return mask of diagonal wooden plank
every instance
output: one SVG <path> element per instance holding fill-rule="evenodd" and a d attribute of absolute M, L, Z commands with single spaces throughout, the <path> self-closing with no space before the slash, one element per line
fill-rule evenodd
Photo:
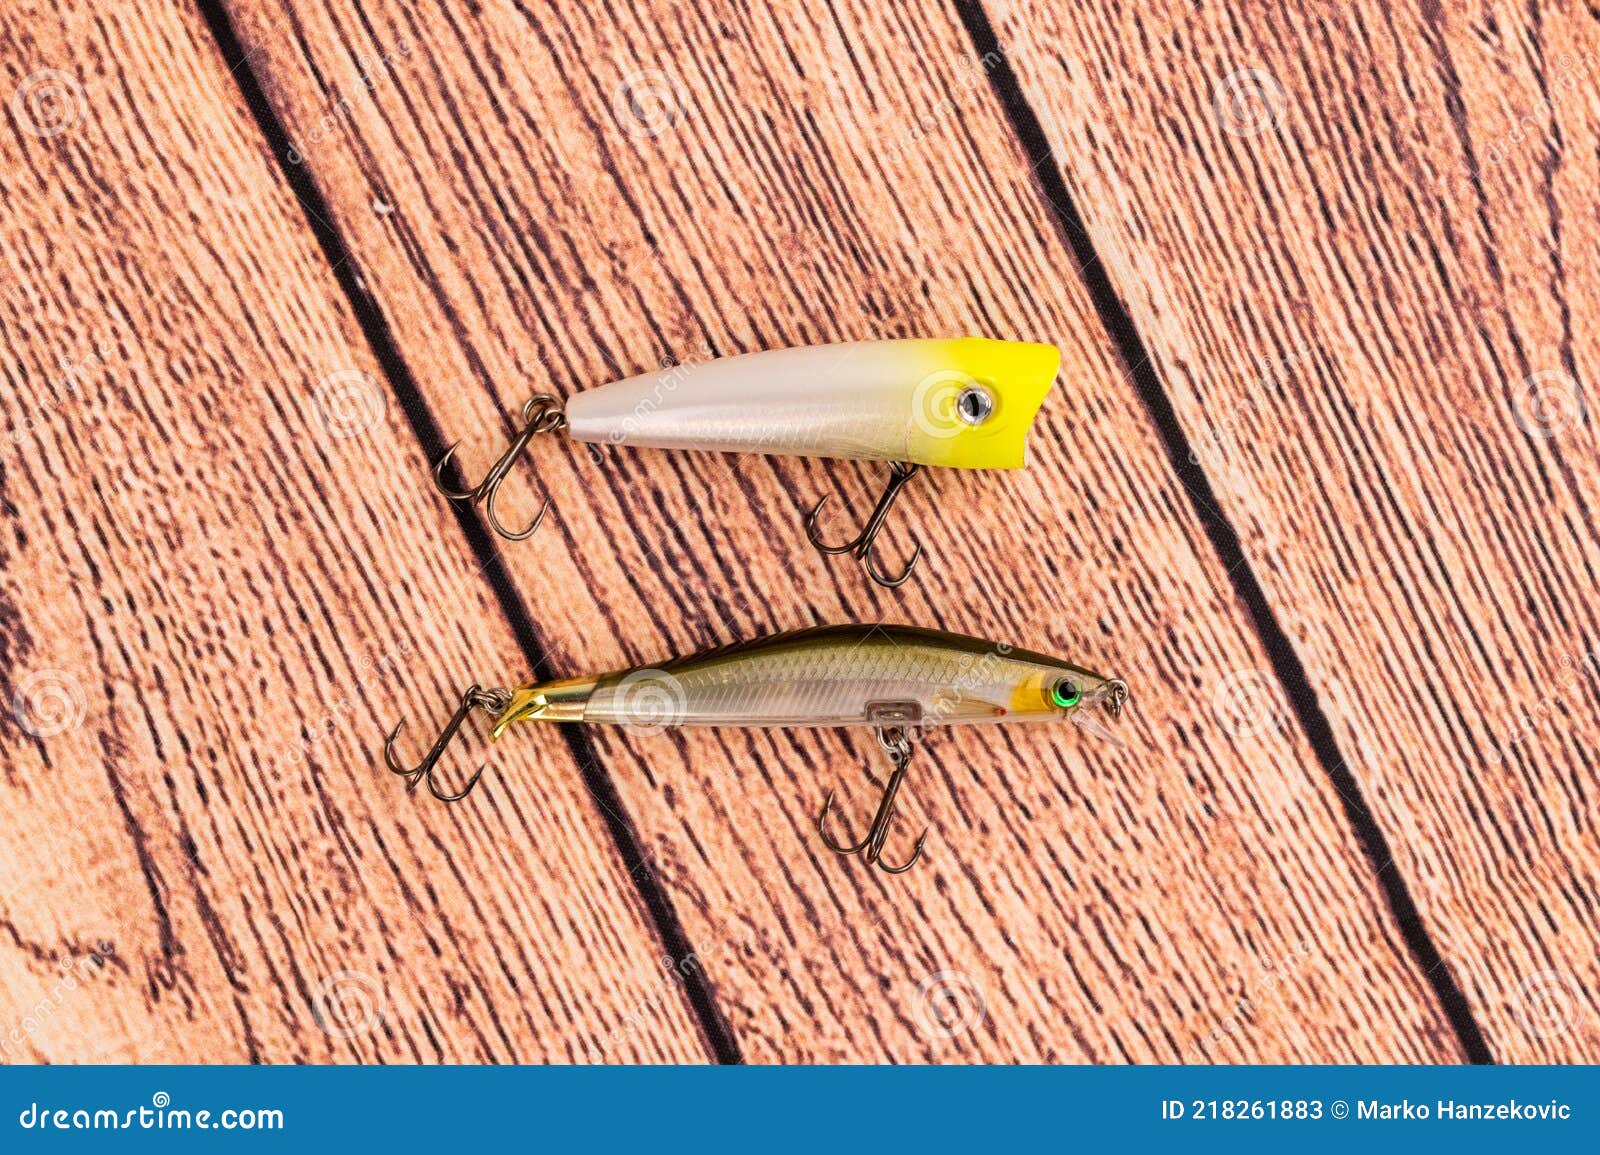
<path fill-rule="evenodd" d="M 0 834 L 0 1051 L 8 1061 L 397 1061 L 616 1058 L 699 1061 L 708 1053 L 676 986 L 663 985 L 654 931 L 563 748 L 505 750 L 503 765 L 547 786 L 464 811 L 408 804 L 374 754 L 376 740 L 401 713 L 439 705 L 480 662 L 519 650 L 451 516 L 409 483 L 425 463 L 202 20 L 173 6 L 10 5 L 0 16 L 7 112 L 0 143 L 0 247 L 7 273 L 0 332 L 4 350 L 0 620 L 5 702 L 0 738 L 7 820 Z M 404 745 L 419 751 L 433 719 L 424 710 Z"/>
<path fill-rule="evenodd" d="M 1600 470 L 1591 411 L 1600 279 L 1595 276 L 1599 37 L 1594 10 L 1572 5 L 1389 8 L 1378 4 L 1253 5 L 1244 17 L 1182 4 L 1075 8 L 1003 0 L 989 5 L 1000 37 L 1023 36 L 1040 49 L 1016 70 L 1183 426 L 1302 662 L 1348 769 L 1369 802 L 1423 916 L 1496 1059 L 1567 1062 L 1599 1056 L 1595 809 L 1595 567 L 1600 558 L 1592 505 Z"/>
<path fill-rule="evenodd" d="M 953 18 L 859 4 L 791 14 L 672 2 L 602 14 L 590 6 L 490 4 L 465 12 L 251 0 L 227 7 L 303 163 L 311 169 L 431 408 L 478 472 L 529 391 L 567 392 L 659 365 L 665 377 L 712 354 L 857 337 L 969 332 L 1055 340 L 1068 365 L 1022 476 L 934 476 L 903 504 L 895 532 L 920 536 L 935 555 L 916 582 L 891 595 L 811 553 L 797 525 L 815 497 L 842 487 L 858 507 L 880 481 L 872 471 L 780 461 L 538 446 L 531 476 L 558 504 L 548 528 L 505 554 L 560 672 L 633 664 L 811 621 L 894 617 L 1072 653 L 1130 677 L 1137 700 L 1123 750 L 1052 729 L 940 734 L 919 759 L 906 824 L 932 822 L 931 862 L 896 880 L 821 851 L 810 824 L 828 786 L 843 784 L 853 819 L 869 806 L 872 739 L 831 733 L 595 735 L 747 1056 L 757 1060 L 988 1059 L 1449 1059 L 1460 1052 L 1400 939 L 1324 774 L 1296 729 L 1220 720 L 1211 707 L 1224 674 L 1269 668 L 1073 272 L 977 60 Z M 499 774 L 491 795 L 538 793 L 543 781 Z M 515 732 L 506 749 L 553 739 Z"/>

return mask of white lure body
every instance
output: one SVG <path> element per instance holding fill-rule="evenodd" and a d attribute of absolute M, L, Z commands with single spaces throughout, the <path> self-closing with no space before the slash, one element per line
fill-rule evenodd
<path fill-rule="evenodd" d="M 568 433 L 577 440 L 626 446 L 874 460 L 968 468 L 1019 468 L 1026 464 L 1026 434 L 1056 374 L 1060 355 L 1054 346 L 973 338 L 860 342 L 759 352 L 663 369 L 576 394 L 564 404 Z"/>

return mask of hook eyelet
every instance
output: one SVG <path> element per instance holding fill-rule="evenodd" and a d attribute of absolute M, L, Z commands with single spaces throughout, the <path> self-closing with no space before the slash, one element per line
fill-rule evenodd
<path fill-rule="evenodd" d="M 444 483 L 443 474 L 461 442 L 451 444 L 433 467 L 433 482 L 438 491 L 450 500 L 484 504 L 486 517 L 492 529 L 502 538 L 515 541 L 526 540 L 538 529 L 552 504 L 546 499 L 538 514 L 522 530 L 508 530 L 499 520 L 495 509 L 500 486 L 520 455 L 535 435 L 560 430 L 566 426 L 567 420 L 559 399 L 551 394 L 537 394 L 525 404 L 522 411 L 523 426 L 505 452 L 479 484 L 465 491 L 452 490 Z"/>
<path fill-rule="evenodd" d="M 405 723 L 404 717 L 389 734 L 384 742 L 384 760 L 389 771 L 408 778 L 407 792 L 411 793 L 425 780 L 432 796 L 444 802 L 460 801 L 473 791 L 487 766 L 480 766 L 463 788 L 456 792 L 443 791 L 434 779 L 434 771 L 443 752 L 472 711 L 478 708 L 494 714 L 503 713 L 511 701 L 511 694 L 503 689 L 484 689 L 474 684 L 465 691 L 459 706 L 423 760 L 414 767 L 408 768 L 399 765 L 395 757 L 394 742 Z"/>
<path fill-rule="evenodd" d="M 823 842 L 830 850 L 842 855 L 861 854 L 865 861 L 890 874 L 899 874 L 908 871 L 921 857 L 929 831 L 926 827 L 918 837 L 909 857 L 902 864 L 892 865 L 883 861 L 881 857 L 895 813 L 897 796 L 912 755 L 913 747 L 907 726 L 878 726 L 876 731 L 879 743 L 890 756 L 894 768 L 882 794 L 876 813 L 866 836 L 857 843 L 842 844 L 834 840 L 827 828 L 827 820 L 833 807 L 834 791 L 830 790 L 817 820 L 817 830 Z"/>

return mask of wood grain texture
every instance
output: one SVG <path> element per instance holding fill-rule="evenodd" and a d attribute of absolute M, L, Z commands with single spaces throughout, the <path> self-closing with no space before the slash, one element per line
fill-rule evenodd
<path fill-rule="evenodd" d="M 1000 34 L 1032 45 L 1017 69 L 1074 197 L 1260 581 L 1281 617 L 1423 914 L 1498 1060 L 1600 1059 L 1596 809 L 1597 665 L 1595 496 L 1600 475 L 1593 410 L 1600 313 L 1600 221 L 1593 194 L 1600 176 L 1600 16 L 1582 4 L 1249 4 L 1244 12 L 1182 4 L 1074 6 L 998 0 L 988 5 Z"/>
<path fill-rule="evenodd" d="M 564 748 L 527 743 L 501 752 L 502 772 L 541 783 L 539 791 L 496 792 L 466 811 L 410 802 L 375 754 L 390 722 L 412 711 L 411 751 L 468 673 L 519 651 L 453 518 L 411 484 L 426 465 L 204 22 L 176 6 L 11 4 L 0 15 L 8 116 L 0 138 L 0 249 L 7 262 L 0 328 L 4 351 L 0 628 L 7 705 L 0 727 L 6 820 L 0 834 L 0 1050 L 6 1061 L 702 1060 L 708 1052 L 676 986 L 662 980 L 654 931 Z"/>
<path fill-rule="evenodd" d="M 903 501 L 891 533 L 921 538 L 933 554 L 917 581 L 891 595 L 806 547 L 797 522 L 817 496 L 842 490 L 859 514 L 882 480 L 873 469 L 753 458 L 591 451 L 550 438 L 508 504 L 555 496 L 553 521 L 504 555 L 558 672 L 625 666 L 813 621 L 889 618 L 943 626 L 1067 654 L 1128 677 L 1136 700 L 1120 749 L 1053 728 L 939 734 L 917 758 L 902 836 L 931 823 L 930 861 L 898 880 L 826 853 L 811 826 L 825 790 L 840 784 L 852 822 L 862 822 L 875 790 L 861 775 L 878 758 L 869 735 L 596 732 L 594 739 L 750 1060 L 1453 1060 L 1458 1044 L 1403 944 L 1323 772 L 1297 730 L 1217 713 L 1218 685 L 1272 683 L 1266 660 L 1082 289 L 977 59 L 953 14 L 840 3 L 802 14 L 680 2 L 602 12 L 591 5 L 494 3 L 447 13 L 401 5 L 242 0 L 230 16 L 430 407 L 477 475 L 511 432 L 509 417 L 532 390 L 569 392 L 660 365 L 665 380 L 709 356 L 827 340 L 967 332 L 1055 341 L 1068 365 L 1035 438 L 1034 468 L 1020 475 L 930 474 Z M 469 810 L 543 793 L 547 782 L 504 775 Z M 505 754 L 555 741 L 526 730 L 501 743 Z"/>

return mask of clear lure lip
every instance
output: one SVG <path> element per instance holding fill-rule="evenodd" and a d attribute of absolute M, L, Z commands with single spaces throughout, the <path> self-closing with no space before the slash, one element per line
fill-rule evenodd
<path fill-rule="evenodd" d="M 1085 695 L 1083 705 L 1103 705 L 1113 719 L 1118 719 L 1128 698 L 1128 688 L 1125 680 L 1114 678 L 1107 680 Z M 1124 748 L 1127 744 L 1106 725 L 1099 714 L 1088 713 L 1080 707 L 1069 714 L 1068 719 L 1072 724 L 1117 748 Z"/>
<path fill-rule="evenodd" d="M 1082 707 L 1093 705 L 1103 706 L 1112 719 L 1119 719 L 1129 696 L 1127 683 L 1119 678 L 1110 678 L 1086 693 L 1079 708 L 1068 715 L 1069 720 L 1086 731 L 1119 747 L 1125 744 L 1102 722 L 1099 715 L 1086 712 Z"/>

